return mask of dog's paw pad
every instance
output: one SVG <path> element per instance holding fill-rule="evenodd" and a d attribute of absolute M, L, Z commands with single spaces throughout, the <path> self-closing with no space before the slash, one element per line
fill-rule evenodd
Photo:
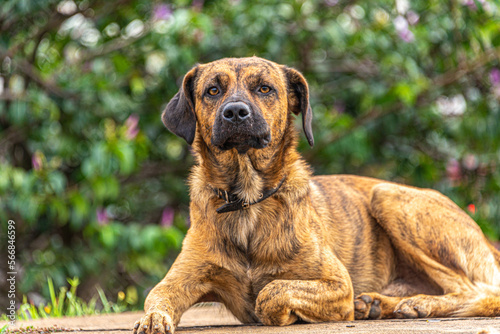
<path fill-rule="evenodd" d="M 362 294 L 356 298 L 354 302 L 355 314 L 355 319 L 359 320 L 364 319 L 380 319 L 382 311 L 380 305 L 380 299 L 376 298 L 376 295 Z"/>

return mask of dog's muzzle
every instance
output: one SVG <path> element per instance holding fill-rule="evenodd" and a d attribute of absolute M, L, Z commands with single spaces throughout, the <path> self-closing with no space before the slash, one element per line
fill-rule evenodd
<path fill-rule="evenodd" d="M 269 143 L 271 139 L 269 127 L 267 123 L 260 112 L 252 107 L 251 105 L 242 101 L 234 101 L 223 104 L 219 110 L 213 127 L 212 140 L 213 145 L 223 150 L 228 150 L 234 148 L 240 153 L 245 153 L 251 148 L 257 149 L 266 147 Z"/>

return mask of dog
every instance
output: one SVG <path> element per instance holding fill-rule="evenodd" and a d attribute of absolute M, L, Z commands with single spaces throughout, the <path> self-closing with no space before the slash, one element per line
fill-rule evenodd
<path fill-rule="evenodd" d="M 366 177 L 348 175 L 312 176 L 312 171 L 296 150 L 298 137 L 293 121 L 300 114 L 305 137 L 310 145 L 314 144 L 308 83 L 298 70 L 257 57 L 224 59 L 196 66 L 185 75 L 182 86 L 162 113 L 162 121 L 168 129 L 191 145 L 196 161 L 189 178 L 191 226 L 184 240 L 182 250 L 164 279 L 150 291 L 145 303 L 146 314 L 134 326 L 134 333 L 173 333 L 184 311 L 199 301 L 217 301 L 223 303 L 241 322 L 283 326 L 299 321 L 314 322 L 367 319 L 467 316 L 500 316 L 500 254 L 487 240 L 476 223 L 448 198 L 434 190 L 421 189 Z"/>

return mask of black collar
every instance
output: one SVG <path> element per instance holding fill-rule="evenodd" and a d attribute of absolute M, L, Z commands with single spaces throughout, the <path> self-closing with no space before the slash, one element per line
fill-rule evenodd
<path fill-rule="evenodd" d="M 216 209 L 217 213 L 223 213 L 228 212 L 248 209 L 249 206 L 256 204 L 263 201 L 271 196 L 277 192 L 281 188 L 286 178 L 286 174 L 280 182 L 277 187 L 268 190 L 260 194 L 260 196 L 258 200 L 254 202 L 246 202 L 242 200 L 244 199 L 239 199 L 237 195 L 229 193 L 226 191 L 211 187 L 219 199 L 223 199 L 227 203 Z"/>

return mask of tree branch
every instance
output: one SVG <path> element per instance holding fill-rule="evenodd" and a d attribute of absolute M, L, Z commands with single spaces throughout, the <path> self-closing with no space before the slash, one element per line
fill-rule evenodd
<path fill-rule="evenodd" d="M 170 174 L 186 173 L 185 163 L 173 164 L 166 164 L 163 162 L 150 162 L 142 165 L 140 171 L 136 173 L 126 177 L 122 177 L 120 180 L 120 184 L 128 184 L 142 181 L 146 179 L 155 178 Z"/>
<path fill-rule="evenodd" d="M 441 87 L 446 86 L 455 82 L 464 76 L 474 71 L 492 61 L 500 58 L 500 47 L 496 48 L 487 50 L 481 55 L 472 61 L 466 63 L 462 66 L 457 69 L 451 70 L 437 77 L 432 80 L 434 87 L 437 86 Z"/>
<path fill-rule="evenodd" d="M 305 155 L 306 159 L 314 156 L 314 152 L 319 151 L 323 149 L 327 146 L 347 136 L 357 129 L 362 127 L 374 121 L 393 113 L 401 108 L 401 104 L 399 102 L 398 104 L 389 109 L 382 110 L 382 108 L 375 108 L 371 111 L 365 115 L 356 119 L 354 123 L 349 127 L 341 132 L 333 133 L 327 135 L 319 142 L 314 146 L 314 150 L 310 150 Z"/>
<path fill-rule="evenodd" d="M 32 64 L 25 60 L 19 60 L 21 61 L 16 61 L 17 67 L 20 71 L 22 73 L 28 77 L 39 86 L 47 92 L 62 98 L 67 99 L 77 99 L 79 95 L 69 92 L 63 90 L 59 87 L 51 80 L 47 80 L 42 77 L 37 71 Z"/>
<path fill-rule="evenodd" d="M 139 37 L 133 38 L 124 39 L 120 37 L 112 40 L 95 50 L 88 51 L 82 55 L 79 61 L 81 64 L 94 59 L 122 49 L 127 47 L 131 45 L 141 39 L 148 34 L 151 28 L 150 24 L 146 22 L 145 25 L 144 31 Z"/>
<path fill-rule="evenodd" d="M 420 106 L 427 102 L 425 95 L 431 90 L 433 91 L 437 89 L 454 83 L 466 75 L 480 68 L 490 62 L 499 58 L 500 58 L 500 47 L 497 48 L 490 49 L 473 60 L 464 64 L 461 68 L 451 70 L 432 79 L 427 89 L 420 93 L 417 99 L 417 105 Z M 350 134 L 355 130 L 381 118 L 400 110 L 404 107 L 401 103 L 398 103 L 391 108 L 382 111 L 379 106 L 375 108 L 367 114 L 357 119 L 353 125 L 347 129 L 339 133 L 331 134 L 326 137 L 315 145 L 314 150 L 307 154 L 312 156 L 314 152 L 323 149 L 327 146 L 345 137 Z"/>

